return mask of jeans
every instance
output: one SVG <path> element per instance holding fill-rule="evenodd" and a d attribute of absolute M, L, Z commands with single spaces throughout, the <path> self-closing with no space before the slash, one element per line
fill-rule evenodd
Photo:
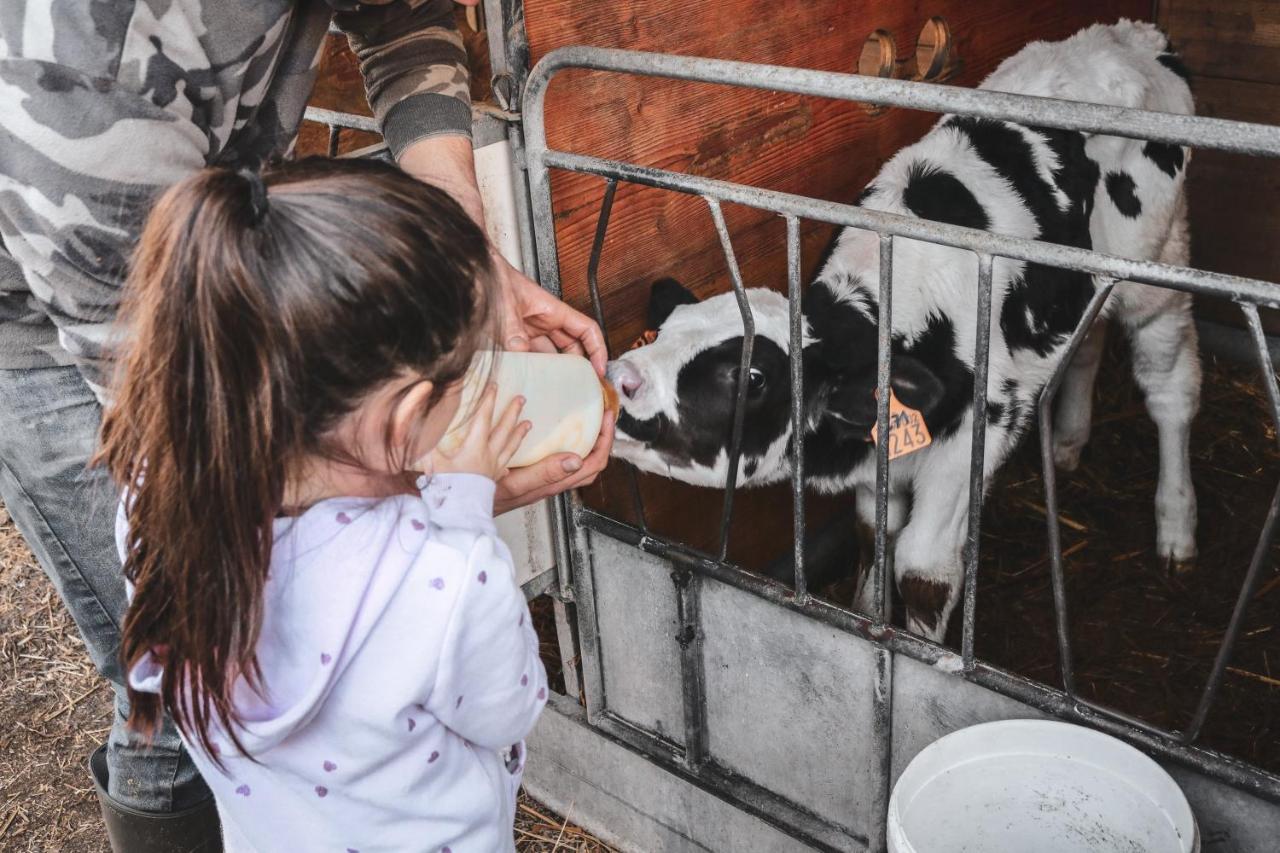
<path fill-rule="evenodd" d="M 0 369 L 0 497 L 75 621 L 97 670 L 111 682 L 115 695 L 114 719 L 108 742 L 109 794 L 123 805 L 146 812 L 165 813 L 194 805 L 212 796 L 179 740 L 175 726 L 170 720 L 150 739 L 127 730 L 128 705 L 119 649 L 126 594 L 114 536 L 117 491 L 104 470 L 86 466 L 95 448 L 102 408 L 75 366 L 29 369 Z"/>

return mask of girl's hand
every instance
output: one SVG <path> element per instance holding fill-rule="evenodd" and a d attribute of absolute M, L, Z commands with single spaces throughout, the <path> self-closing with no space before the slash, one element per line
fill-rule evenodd
<path fill-rule="evenodd" d="M 530 421 L 519 421 L 519 415 L 525 402 L 523 397 L 514 398 L 495 424 L 493 418 L 496 405 L 497 386 L 493 383 L 489 383 L 475 412 L 469 420 L 464 438 L 456 451 L 448 453 L 437 448 L 430 456 L 436 473 L 469 473 L 482 475 L 497 482 L 508 474 L 507 465 L 531 427 Z"/>

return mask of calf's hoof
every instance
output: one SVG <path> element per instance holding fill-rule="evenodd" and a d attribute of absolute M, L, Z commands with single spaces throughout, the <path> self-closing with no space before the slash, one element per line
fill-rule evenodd
<path fill-rule="evenodd" d="M 1080 462 L 1084 444 L 1075 442 L 1068 443 L 1056 441 L 1053 448 L 1054 462 L 1057 469 L 1064 472 L 1073 472 L 1078 469 Z"/>
<path fill-rule="evenodd" d="M 1197 559 L 1194 553 L 1190 557 L 1182 558 L 1176 558 L 1171 555 L 1164 556 L 1164 568 L 1167 575 L 1171 577 L 1181 577 L 1186 576 L 1194 572 L 1197 567 Z"/>
<path fill-rule="evenodd" d="M 914 574 L 905 574 L 897 584 L 905 606 L 907 630 L 934 642 L 941 642 L 946 630 L 955 592 L 951 584 L 942 580 Z"/>

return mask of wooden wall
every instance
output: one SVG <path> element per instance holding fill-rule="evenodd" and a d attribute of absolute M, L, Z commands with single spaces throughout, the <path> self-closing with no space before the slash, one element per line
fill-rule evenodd
<path fill-rule="evenodd" d="M 1280 125 L 1280 0 L 1160 0 L 1158 18 L 1192 73 L 1192 87 L 1200 115 Z M 1208 151 L 1195 152 L 1188 172 L 1193 264 L 1210 270 L 1280 281 L 1280 207 L 1274 202 L 1280 192 L 1280 161 Z M 1197 307 L 1201 314 L 1239 325 L 1239 311 L 1230 305 L 1203 303 Z M 1267 311 L 1266 323 L 1271 334 L 1280 334 L 1280 315 Z"/>

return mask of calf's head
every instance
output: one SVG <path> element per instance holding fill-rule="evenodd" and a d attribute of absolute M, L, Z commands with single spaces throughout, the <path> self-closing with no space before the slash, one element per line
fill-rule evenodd
<path fill-rule="evenodd" d="M 727 477 L 734 413 L 740 377 L 744 327 L 735 294 L 729 292 L 701 301 L 673 279 L 656 281 L 650 292 L 649 327 L 658 331 L 657 338 L 609 363 L 607 377 L 619 393 L 621 407 L 613 453 L 642 469 L 696 485 L 724 487 Z M 825 305 L 816 284 L 806 301 L 805 312 L 821 308 L 822 318 L 806 319 L 803 357 L 805 430 L 817 440 L 806 445 L 806 454 L 825 453 L 852 462 L 864 455 L 875 416 L 876 325 L 863 308 L 846 303 Z M 755 287 L 746 291 L 756 331 L 746 394 L 738 484 L 749 486 L 774 482 L 788 476 L 791 431 L 790 340 L 787 298 L 771 290 Z M 924 411 L 941 395 L 941 384 L 922 364 L 908 356 L 895 354 L 893 384 L 898 397 Z M 813 328 L 826 330 L 828 341 L 814 337 Z"/>

